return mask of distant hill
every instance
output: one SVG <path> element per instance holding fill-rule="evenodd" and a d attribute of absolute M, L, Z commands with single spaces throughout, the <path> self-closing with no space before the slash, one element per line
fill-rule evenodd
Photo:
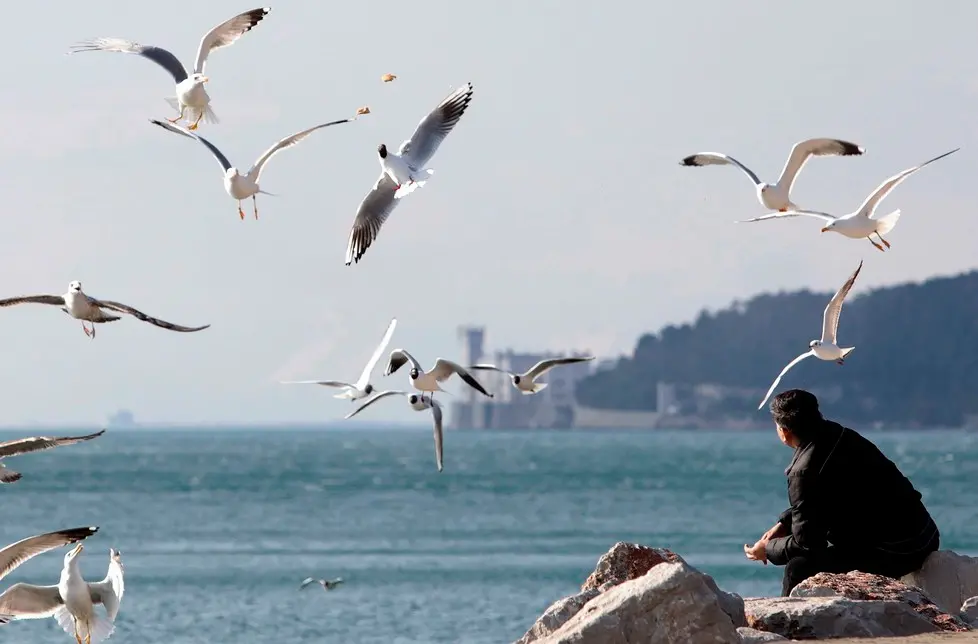
<path fill-rule="evenodd" d="M 978 413 L 978 272 L 861 292 L 858 281 L 846 302 L 840 319 L 840 345 L 857 347 L 843 366 L 810 358 L 793 368 L 780 383 L 778 391 L 796 387 L 833 391 L 832 415 L 850 420 L 885 422 L 900 425 L 961 426 L 966 415 Z M 741 388 L 756 388 L 755 409 L 761 396 L 786 363 L 808 349 L 808 342 L 820 336 L 822 311 L 832 294 L 807 291 L 760 295 L 712 314 L 703 311 L 694 323 L 668 327 L 640 338 L 632 357 L 621 359 L 616 366 L 580 381 L 576 396 L 582 405 L 608 409 L 655 410 L 656 386 L 659 381 L 681 385 L 710 384 Z M 751 413 L 749 402 L 728 403 L 727 413 Z"/>

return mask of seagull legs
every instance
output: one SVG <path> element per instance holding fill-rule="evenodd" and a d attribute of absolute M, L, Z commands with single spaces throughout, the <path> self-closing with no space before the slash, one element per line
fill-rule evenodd
<path fill-rule="evenodd" d="M 252 198 L 253 199 L 254 213 L 255 218 L 257 221 L 259 217 L 258 215 L 257 202 L 256 195 L 253 195 Z"/>
<path fill-rule="evenodd" d="M 245 214 L 242 208 L 241 204 L 241 200 L 238 200 L 238 209 L 239 215 L 241 220 L 244 220 L 245 216 Z"/>
<path fill-rule="evenodd" d="M 884 239 L 878 232 L 874 232 L 878 238 L 886 247 L 888 250 L 891 246 L 891 244 Z"/>
<path fill-rule="evenodd" d="M 90 330 L 86 327 L 84 319 L 81 322 L 83 330 L 86 336 L 90 337 L 91 339 L 95 339 L 95 324 L 91 322 L 91 328 Z"/>
<path fill-rule="evenodd" d="M 867 238 L 871 243 L 874 246 L 879 250 L 881 251 L 885 251 L 885 250 L 881 245 L 874 241 L 871 237 L 867 236 Z"/>
<path fill-rule="evenodd" d="M 788 211 L 790 209 L 786 206 L 779 208 L 778 211 L 783 213 Z"/>
<path fill-rule="evenodd" d="M 836 363 L 839 365 L 843 365 L 844 363 L 844 359 L 840 358 L 836 360 Z"/>
<path fill-rule="evenodd" d="M 83 644 L 82 639 L 79 634 L 78 631 L 78 626 L 77 619 L 73 618 L 74 630 L 74 634 L 77 644 Z"/>
<path fill-rule="evenodd" d="M 198 125 L 204 114 L 203 110 L 199 110 L 197 118 L 194 123 L 188 126 L 188 130 L 194 131 L 198 129 Z"/>
<path fill-rule="evenodd" d="M 184 118 L 185 111 L 187 106 L 181 105 L 180 112 L 178 116 L 174 118 L 165 119 L 171 123 L 176 123 Z"/>

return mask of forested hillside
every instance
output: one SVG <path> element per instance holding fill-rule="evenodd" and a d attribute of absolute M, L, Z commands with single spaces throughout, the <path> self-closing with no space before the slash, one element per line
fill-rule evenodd
<path fill-rule="evenodd" d="M 855 420 L 959 426 L 965 414 L 978 413 L 978 270 L 963 275 L 861 292 L 857 283 L 843 309 L 839 331 L 839 345 L 857 347 L 843 366 L 810 358 L 793 368 L 781 382 L 779 389 L 841 386 L 842 396 L 832 406 L 833 415 Z M 715 313 L 702 312 L 694 323 L 663 328 L 659 333 L 641 337 L 631 358 L 622 358 L 616 367 L 584 379 L 576 390 L 579 402 L 590 407 L 655 410 L 657 381 L 684 384 L 707 383 L 740 387 L 757 387 L 761 396 L 786 363 L 808 349 L 808 342 L 820 336 L 822 311 L 832 294 L 806 291 L 761 295 Z"/>

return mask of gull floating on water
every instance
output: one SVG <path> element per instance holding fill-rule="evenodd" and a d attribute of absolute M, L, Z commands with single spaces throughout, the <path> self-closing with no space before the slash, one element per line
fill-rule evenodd
<path fill-rule="evenodd" d="M 7 457 L 13 456 L 60 447 L 94 439 L 105 433 L 105 429 L 89 435 L 68 437 L 29 437 L 0 443 L 0 484 L 12 483 L 21 479 L 23 474 L 6 468 L 2 460 Z"/>
<path fill-rule="evenodd" d="M 697 167 L 708 165 L 732 165 L 741 169 L 751 180 L 755 186 L 759 202 L 769 209 L 783 212 L 799 208 L 790 201 L 790 192 L 797 175 L 811 156 L 846 156 L 863 155 L 864 149 L 853 143 L 843 140 L 827 138 L 815 138 L 795 143 L 776 184 L 763 183 L 755 173 L 739 161 L 725 154 L 716 152 L 703 152 L 688 156 L 681 161 L 681 165 Z"/>
<path fill-rule="evenodd" d="M 312 384 L 343 388 L 344 390 L 333 397 L 338 398 L 343 398 L 351 400 L 357 400 L 370 395 L 374 390 L 373 384 L 368 383 L 371 373 L 390 341 L 397 322 L 396 318 L 391 320 L 385 334 L 363 370 L 357 382 L 353 384 L 334 380 L 324 380 L 286 381 L 281 384 Z"/>
<path fill-rule="evenodd" d="M 345 419 L 351 418 L 375 402 L 391 395 L 406 395 L 412 410 L 421 411 L 431 408 L 433 420 L 434 443 L 437 468 L 439 472 L 443 471 L 443 413 L 440 404 L 430 397 L 426 399 L 423 394 L 410 393 L 405 391 L 389 390 L 380 393 L 365 402 L 355 410 L 347 415 Z"/>
<path fill-rule="evenodd" d="M 821 230 L 822 233 L 832 231 L 854 239 L 867 238 L 879 251 L 885 251 L 884 247 L 872 239 L 871 235 L 875 234 L 887 249 L 892 245 L 881 236 L 891 231 L 897 223 L 901 213 L 899 209 L 876 219 L 871 218 L 878 205 L 886 196 L 893 189 L 909 176 L 925 166 L 958 151 L 959 147 L 916 166 L 903 171 L 887 179 L 870 194 L 856 211 L 839 217 L 824 212 L 809 210 L 796 210 L 753 218 L 740 223 L 745 223 L 776 218 L 792 217 L 802 215 L 821 219 L 827 223 Z"/>
<path fill-rule="evenodd" d="M 549 383 L 539 383 L 534 380 L 554 367 L 560 365 L 571 364 L 594 360 L 593 356 L 588 357 L 576 357 L 545 359 L 540 361 L 524 373 L 520 374 L 503 369 L 491 364 L 478 364 L 470 366 L 470 370 L 494 370 L 509 375 L 514 386 L 524 395 L 534 394 L 547 387 Z"/>
<path fill-rule="evenodd" d="M 468 385 L 488 397 L 493 397 L 468 371 L 456 363 L 440 358 L 436 359 L 431 371 L 425 372 L 418 361 L 405 350 L 401 349 L 396 349 L 390 353 L 384 376 L 391 375 L 407 362 L 412 363 L 409 375 L 412 386 L 418 391 L 434 393 L 440 391 L 444 391 L 439 384 L 456 374 Z"/>
<path fill-rule="evenodd" d="M 331 590 L 343 582 L 343 578 L 337 578 L 332 580 L 316 579 L 309 577 L 304 580 L 300 585 L 299 590 L 302 590 L 313 583 L 317 583 L 326 591 Z"/>
<path fill-rule="evenodd" d="M 444 99 L 437 107 L 420 122 L 410 139 L 403 142 L 396 154 L 388 150 L 384 143 L 377 148 L 382 172 L 371 190 L 359 205 L 349 240 L 345 260 L 346 265 L 359 261 L 378 235 L 381 227 L 402 197 L 425 184 L 427 175 L 431 175 L 434 171 L 425 167 L 449 132 L 453 129 L 468 106 L 473 92 L 473 84 L 467 83 Z"/>
<path fill-rule="evenodd" d="M 187 327 L 174 324 L 147 315 L 127 305 L 112 301 L 95 299 L 83 293 L 81 282 L 72 280 L 65 295 L 41 295 L 23 296 L 0 300 L 0 308 L 25 303 L 37 303 L 60 306 L 64 312 L 74 318 L 82 321 L 82 327 L 86 335 L 94 339 L 95 335 L 95 324 L 115 321 L 122 318 L 104 312 L 102 308 L 131 315 L 140 320 L 168 330 L 179 332 L 196 332 L 209 328 L 210 324 L 197 327 Z M 85 320 L 93 324 L 90 331 L 85 325 Z"/>
<path fill-rule="evenodd" d="M 794 366 L 806 358 L 812 356 L 828 361 L 835 361 L 840 365 L 844 364 L 844 360 L 856 347 L 840 348 L 837 344 L 837 331 L 842 308 L 845 298 L 851 289 L 862 267 L 862 260 L 857 268 L 844 284 L 832 298 L 824 310 L 821 340 L 814 340 L 809 343 L 810 350 L 798 356 L 784 367 L 772 384 L 758 407 L 762 408 L 785 374 Z"/>
<path fill-rule="evenodd" d="M 175 123 L 183 118 L 188 110 L 194 122 L 188 127 L 194 131 L 203 117 L 210 123 L 217 123 L 218 119 L 209 106 L 210 99 L 203 85 L 210 79 L 203 74 L 208 55 L 211 51 L 231 45 L 260 22 L 269 12 L 270 8 L 257 8 L 238 15 L 222 23 L 208 32 L 200 42 L 192 73 L 187 71 L 177 57 L 166 49 L 117 38 L 99 38 L 72 46 L 72 53 L 87 51 L 107 51 L 137 54 L 155 62 L 171 74 L 176 84 L 176 98 L 166 98 L 170 105 L 179 110 L 179 116 L 168 121 Z"/>
<path fill-rule="evenodd" d="M 30 559 L 51 550 L 67 545 L 73 544 L 96 533 L 100 529 L 96 526 L 61 530 L 42 534 L 23 539 L 0 550 L 0 581 L 16 568 Z M 7 604 L 6 599 L 10 593 L 17 595 L 15 589 L 24 584 L 16 584 L 0 595 L 0 624 L 5 624 L 16 619 L 16 615 L 12 612 L 11 608 L 4 608 Z"/>
<path fill-rule="evenodd" d="M 245 214 L 241 206 L 241 200 L 251 197 L 253 201 L 255 219 L 258 219 L 258 214 L 256 197 L 257 193 L 273 195 L 260 189 L 259 182 L 264 165 L 278 152 L 296 144 L 318 129 L 353 121 L 354 117 L 320 124 L 287 137 L 277 142 L 262 154 L 245 174 L 241 174 L 218 148 L 206 139 L 180 126 L 152 118 L 150 122 L 173 132 L 198 141 L 206 147 L 218 161 L 224 172 L 223 180 L 225 189 L 230 196 L 238 201 L 238 214 L 243 221 Z"/>

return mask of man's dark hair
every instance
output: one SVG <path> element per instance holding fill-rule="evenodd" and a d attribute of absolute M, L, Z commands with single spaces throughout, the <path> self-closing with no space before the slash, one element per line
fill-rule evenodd
<path fill-rule="evenodd" d="M 770 405 L 770 410 L 775 423 L 793 434 L 802 442 L 807 442 L 813 438 L 823 418 L 819 409 L 818 401 L 815 395 L 805 390 L 793 389 L 781 393 L 774 397 Z"/>

